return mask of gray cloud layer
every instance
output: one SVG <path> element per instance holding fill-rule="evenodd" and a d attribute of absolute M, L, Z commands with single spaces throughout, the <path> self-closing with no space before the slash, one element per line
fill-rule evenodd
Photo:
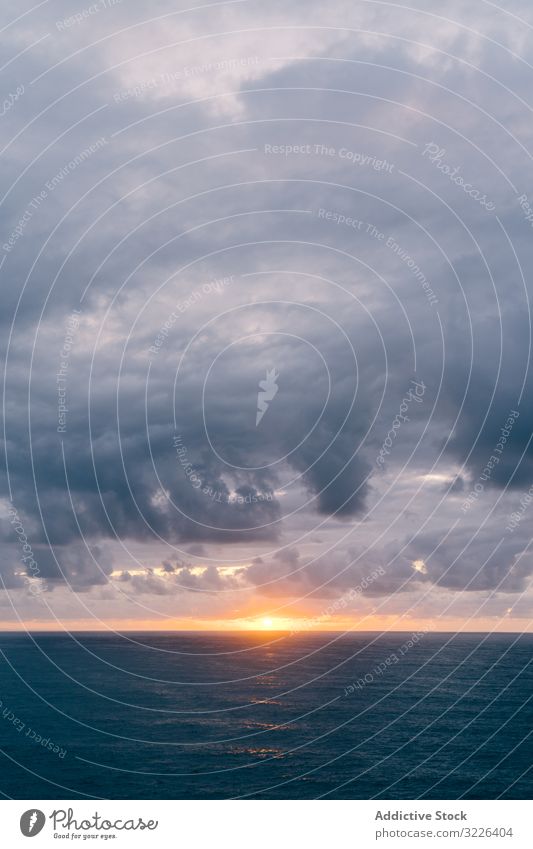
<path fill-rule="evenodd" d="M 77 590 L 107 582 L 113 567 L 136 594 L 165 594 L 171 586 L 213 591 L 269 584 L 269 596 L 343 592 L 375 563 L 387 564 L 386 577 L 374 584 L 371 595 L 428 584 L 451 590 L 522 592 L 530 570 L 528 514 L 514 534 L 505 531 L 506 518 L 532 479 L 529 284 L 532 243 L 525 198 L 532 200 L 529 44 L 516 19 L 482 3 L 408 12 L 339 2 L 332 6 L 241 3 L 188 13 L 157 3 L 148 22 L 143 4 L 104 9 L 70 24 L 71 5 L 43 6 L 9 29 L 12 63 L 4 70 L 6 92 L 24 91 L 1 116 L 6 141 L 2 186 L 2 355 L 6 368 L 3 491 L 16 507 L 51 588 L 65 578 Z M 200 577 L 187 566 L 138 574 L 105 547 L 118 541 L 124 548 L 139 543 L 150 553 L 166 548 L 169 565 L 192 543 L 208 546 L 210 562 Z M 21 569 L 12 527 L 7 519 L 0 524 L 5 549 L 1 567 L 6 585 L 19 586 Z M 259 426 L 255 425 L 258 385 L 271 368 L 279 372 L 278 389 Z M 399 427 L 393 426 L 413 379 L 425 383 L 423 402 L 410 402 Z M 513 410 L 518 413 L 488 475 L 486 469 Z M 224 558 L 241 564 L 242 572 L 230 579 L 216 568 Z M 277 551 L 300 550 L 296 574 Z M 483 485 L 467 511 L 460 506 L 479 482 Z M 388 437 L 390 444 L 383 469 L 375 461 Z M 6 3 L 5 21 L 15 18 L 19 5 Z M 528 17 L 528 6 L 515 2 L 513 12 Z M 43 41 L 16 60 L 14 55 L 42 37 Z"/>

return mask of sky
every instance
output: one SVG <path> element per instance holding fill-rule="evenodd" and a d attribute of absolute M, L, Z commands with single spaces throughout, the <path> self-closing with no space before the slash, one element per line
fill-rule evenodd
<path fill-rule="evenodd" d="M 533 497 L 530 291 L 533 262 L 532 11 L 526 0 L 430 3 L 364 0 L 185 3 L 98 0 L 94 3 L 4 1 L 2 5 L 1 203 L 0 300 L 3 413 L 0 519 L 0 627 L 4 629 L 210 629 L 522 631 L 530 629 Z"/>

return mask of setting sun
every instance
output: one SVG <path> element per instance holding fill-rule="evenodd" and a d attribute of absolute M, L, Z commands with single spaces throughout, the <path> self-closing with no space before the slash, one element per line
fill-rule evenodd
<path fill-rule="evenodd" d="M 233 627 L 237 626 L 239 629 L 253 631 L 289 631 L 293 629 L 293 621 L 289 618 L 266 616 L 259 616 L 248 619 L 233 620 Z"/>

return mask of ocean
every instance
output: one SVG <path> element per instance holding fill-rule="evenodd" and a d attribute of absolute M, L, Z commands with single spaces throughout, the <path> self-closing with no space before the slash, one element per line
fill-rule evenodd
<path fill-rule="evenodd" d="M 314 634 L 181 632 L 111 634 L 107 633 L 62 633 L 0 634 L 0 790 L 4 797 L 18 799 L 135 798 L 158 799 L 455 799 L 532 798 L 532 635 L 407 633 Z"/>

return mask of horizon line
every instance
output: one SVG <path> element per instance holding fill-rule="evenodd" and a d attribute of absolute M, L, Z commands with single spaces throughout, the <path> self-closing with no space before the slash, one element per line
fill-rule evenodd
<path fill-rule="evenodd" d="M 300 635 L 325 634 L 350 635 L 378 634 L 383 636 L 393 634 L 406 634 L 418 629 L 412 627 L 408 629 L 382 630 L 344 630 L 322 629 L 306 630 L 246 628 L 234 629 L 219 629 L 213 628 L 197 629 L 156 629 L 126 628 L 121 631 L 117 629 L 98 629 L 76 628 L 67 629 L 51 628 L 29 628 L 0 629 L 0 634 L 30 634 L 35 633 L 66 634 L 76 633 L 113 634 L 118 635 L 124 633 L 163 634 L 245 634 L 249 633 L 269 635 L 277 634 Z M 533 631 L 511 630 L 507 631 L 489 630 L 427 630 L 426 635 L 462 634 L 509 635 L 519 634 L 526 635 L 533 635 Z"/>

